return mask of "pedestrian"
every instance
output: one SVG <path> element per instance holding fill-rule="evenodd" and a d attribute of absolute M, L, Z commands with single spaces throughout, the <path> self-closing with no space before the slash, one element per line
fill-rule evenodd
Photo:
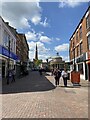
<path fill-rule="evenodd" d="M 42 75 L 42 68 L 40 68 L 39 71 L 40 75 Z"/>
<path fill-rule="evenodd" d="M 54 69 L 51 70 L 51 74 L 53 77 L 54 71 Z"/>
<path fill-rule="evenodd" d="M 15 70 L 13 68 L 11 72 L 12 74 L 12 81 L 10 82 L 15 82 Z"/>
<path fill-rule="evenodd" d="M 6 76 L 7 80 L 7 84 L 9 84 L 9 82 L 12 76 L 11 74 L 11 70 L 9 69 L 8 68 Z"/>
<path fill-rule="evenodd" d="M 61 76 L 61 72 L 56 68 L 54 71 L 55 83 L 56 86 L 59 85 L 59 80 Z"/>
<path fill-rule="evenodd" d="M 61 74 L 63 78 L 65 88 L 66 86 L 67 88 L 67 84 L 68 74 L 66 70 L 67 69 L 64 69 Z"/>

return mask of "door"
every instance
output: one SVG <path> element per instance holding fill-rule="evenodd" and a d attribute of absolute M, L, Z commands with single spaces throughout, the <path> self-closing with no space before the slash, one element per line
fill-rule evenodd
<path fill-rule="evenodd" d="M 5 75 L 5 61 L 2 61 L 2 76 L 4 79 Z"/>

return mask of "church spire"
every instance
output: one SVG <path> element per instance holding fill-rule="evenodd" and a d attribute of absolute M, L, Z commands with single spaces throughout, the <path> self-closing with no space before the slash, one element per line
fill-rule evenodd
<path fill-rule="evenodd" d="M 35 60 L 38 60 L 38 54 L 37 45 L 36 43 L 36 47 L 35 56 Z"/>

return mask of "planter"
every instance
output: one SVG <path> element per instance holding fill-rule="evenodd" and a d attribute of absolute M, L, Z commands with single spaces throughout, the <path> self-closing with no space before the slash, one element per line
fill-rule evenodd
<path fill-rule="evenodd" d="M 71 72 L 71 81 L 73 85 L 79 85 L 80 87 L 80 73 L 76 71 L 72 71 L 74 72 Z"/>

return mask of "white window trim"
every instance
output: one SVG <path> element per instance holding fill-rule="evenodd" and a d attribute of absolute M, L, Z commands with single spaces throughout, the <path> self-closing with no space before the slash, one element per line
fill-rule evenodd
<path fill-rule="evenodd" d="M 82 25 L 82 22 L 79 26 L 79 30 Z"/>
<path fill-rule="evenodd" d="M 90 31 L 86 34 L 87 38 L 90 34 Z"/>
<path fill-rule="evenodd" d="M 85 16 L 85 18 L 87 18 L 89 14 L 89 11 L 88 11 Z"/>

